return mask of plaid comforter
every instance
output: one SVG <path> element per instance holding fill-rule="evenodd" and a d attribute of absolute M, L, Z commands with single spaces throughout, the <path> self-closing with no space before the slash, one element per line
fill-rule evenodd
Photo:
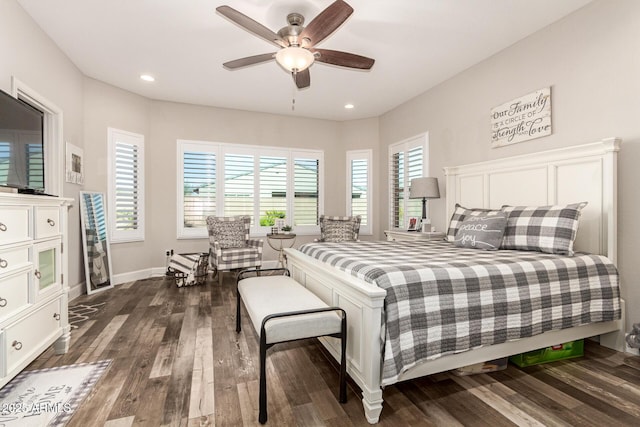
<path fill-rule="evenodd" d="M 551 330 L 568 328 L 590 323 L 615 320 L 621 317 L 617 269 L 608 258 L 599 255 L 577 254 L 571 257 L 516 250 L 485 251 L 459 248 L 448 242 L 429 241 L 425 242 L 374 242 L 312 243 L 301 246 L 300 251 L 386 290 L 385 309 L 386 322 L 382 386 L 396 383 L 399 375 L 420 361 L 538 334 Z"/>

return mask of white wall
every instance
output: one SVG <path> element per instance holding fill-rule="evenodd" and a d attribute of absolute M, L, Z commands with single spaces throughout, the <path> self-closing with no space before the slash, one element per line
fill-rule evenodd
<path fill-rule="evenodd" d="M 14 76 L 32 89 L 63 110 L 64 128 L 63 140 L 83 148 L 82 122 L 83 118 L 83 76 L 75 66 L 41 30 L 14 0 L 0 0 L 0 89 L 11 94 L 11 78 Z M 82 281 L 84 276 L 80 235 L 78 204 L 76 202 L 69 212 L 69 282 L 72 286 Z M 65 184 L 63 196 L 77 198 L 80 186 L 73 184 Z"/>
<path fill-rule="evenodd" d="M 380 118 L 380 137 L 383 151 L 392 143 L 425 131 L 429 131 L 431 148 L 430 171 L 443 182 L 443 167 L 506 157 L 596 141 L 609 136 L 622 137 L 623 143 L 619 156 L 619 268 L 628 309 L 627 325 L 640 320 L 640 289 L 635 285 L 640 273 L 637 241 L 640 237 L 640 225 L 636 219 L 640 210 L 640 196 L 636 184 L 640 179 L 640 101 L 640 2 L 633 0 L 603 1 L 592 3 L 574 13 L 391 111 Z M 546 86 L 552 86 L 553 135 L 496 149 L 490 149 L 490 108 Z M 444 199 L 430 201 L 432 218 L 438 229 L 443 230 L 447 222 Z M 389 221 L 386 212 L 381 212 L 385 224 Z M 380 196 L 388 202 L 386 193 L 380 192 Z"/>

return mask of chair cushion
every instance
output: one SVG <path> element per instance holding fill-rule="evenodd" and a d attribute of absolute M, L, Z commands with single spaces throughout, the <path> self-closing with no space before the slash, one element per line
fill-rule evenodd
<path fill-rule="evenodd" d="M 263 318 L 271 314 L 328 307 L 321 299 L 291 278 L 287 276 L 263 276 L 244 279 L 238 283 L 238 289 L 256 331 L 259 335 Z M 341 317 L 335 312 L 321 312 L 274 319 L 267 322 L 265 327 L 267 344 L 339 333 L 341 329 Z"/>
<path fill-rule="evenodd" d="M 258 248 L 254 247 L 245 246 L 240 248 L 229 248 L 222 250 L 221 262 L 225 264 L 235 263 L 240 264 L 244 262 L 251 262 L 255 260 L 260 258 L 260 256 Z"/>
<path fill-rule="evenodd" d="M 211 227 L 210 233 L 216 236 L 221 248 L 237 248 L 246 247 L 246 233 L 245 222 L 242 218 L 237 220 L 224 220 L 226 221 L 215 220 L 211 221 L 210 227 Z"/>

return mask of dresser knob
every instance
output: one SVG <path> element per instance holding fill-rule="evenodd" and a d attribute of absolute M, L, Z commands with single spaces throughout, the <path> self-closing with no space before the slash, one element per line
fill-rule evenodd
<path fill-rule="evenodd" d="M 40 271 L 36 270 L 35 269 L 34 275 L 35 275 L 37 279 L 41 279 L 41 275 Z"/>
<path fill-rule="evenodd" d="M 51 226 L 53 226 L 51 227 L 55 226 L 55 221 L 52 219 L 47 219 L 47 223 Z"/>
<path fill-rule="evenodd" d="M 8 303 L 8 301 L 4 298 L 0 297 L 0 307 L 6 307 Z"/>
<path fill-rule="evenodd" d="M 56 320 L 60 320 L 60 316 L 61 317 L 59 313 L 54 313 L 53 318 Z"/>
<path fill-rule="evenodd" d="M 16 350 L 21 350 L 23 345 L 22 343 L 16 340 L 14 342 L 13 340 L 12 347 Z"/>
<path fill-rule="evenodd" d="M 6 268 L 8 265 L 8 261 L 4 259 L 0 259 L 0 268 Z"/>
<path fill-rule="evenodd" d="M 4 223 L 0 223 L 0 231 L 4 232 L 7 231 L 7 227 Z"/>

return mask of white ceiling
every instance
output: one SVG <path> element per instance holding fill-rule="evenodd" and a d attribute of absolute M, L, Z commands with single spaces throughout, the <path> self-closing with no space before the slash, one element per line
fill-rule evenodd
<path fill-rule="evenodd" d="M 312 87 L 297 91 L 290 76 L 273 61 L 233 71 L 225 70 L 221 63 L 238 58 L 276 51 L 277 47 L 255 36 L 215 12 L 216 6 L 227 4 L 276 32 L 286 24 L 286 14 L 296 11 L 303 14 L 308 22 L 330 4 L 332 0 L 286 0 L 269 2 L 255 0 L 17 0 L 21 5 L 85 75 L 149 98 L 246 110 L 336 120 L 346 120 L 378 116 L 583 6 L 592 0 L 346 0 L 355 10 L 349 19 L 318 47 L 350 52 L 373 58 L 377 61 L 370 71 L 358 71 L 316 63 L 310 69 Z M 142 72 L 156 76 L 155 83 L 145 83 L 138 78 Z M 343 108 L 346 103 L 353 103 L 356 107 L 350 111 Z M 291 107 L 295 95 L 295 112 Z"/>

